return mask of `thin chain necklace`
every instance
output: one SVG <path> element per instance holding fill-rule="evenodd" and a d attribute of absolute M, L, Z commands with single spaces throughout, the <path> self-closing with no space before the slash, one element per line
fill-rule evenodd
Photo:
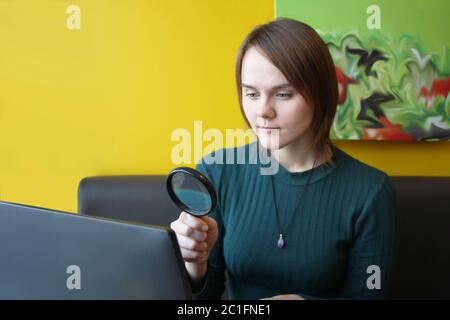
<path fill-rule="evenodd" d="M 285 233 L 282 231 L 286 232 L 286 228 L 281 229 L 281 226 L 279 217 L 277 204 L 275 195 L 274 186 L 273 175 L 271 175 L 272 193 L 275 206 L 276 220 L 278 228 L 279 234 L 279 238 L 277 242 L 277 244 L 278 248 L 283 249 L 286 245 L 285 237 Z M 286 222 L 290 222 L 295 214 L 296 211 L 300 203 L 300 201 L 306 189 L 309 184 L 311 176 L 312 176 L 313 168 L 315 167 L 316 163 L 316 159 L 315 159 L 312 167 L 308 176 L 308 179 L 297 200 L 297 203 L 292 213 L 290 218 Z M 288 224 L 284 225 L 287 226 Z"/>

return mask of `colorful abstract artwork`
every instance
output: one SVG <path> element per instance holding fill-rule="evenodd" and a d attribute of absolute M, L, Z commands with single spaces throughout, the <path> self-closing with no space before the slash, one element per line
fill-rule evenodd
<path fill-rule="evenodd" d="M 450 16 L 450 2 L 440 1 L 414 1 L 394 0 L 388 5 L 386 1 L 320 0 L 312 2 L 304 1 L 280 0 L 276 2 L 277 16 L 294 18 L 307 23 L 314 27 L 326 43 L 334 60 L 339 89 L 339 98 L 336 116 L 331 133 L 332 139 L 363 140 L 396 140 L 425 141 L 450 140 L 450 38 L 447 18 L 441 19 L 442 12 L 432 11 L 434 5 L 440 4 L 440 10 L 445 12 L 446 17 Z M 421 23 L 426 24 L 425 30 L 419 28 Z"/>

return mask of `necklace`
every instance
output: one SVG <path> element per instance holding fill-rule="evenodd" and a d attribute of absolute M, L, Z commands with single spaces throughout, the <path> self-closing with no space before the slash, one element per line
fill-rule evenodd
<path fill-rule="evenodd" d="M 277 244 L 278 248 L 282 249 L 286 246 L 286 242 L 284 236 L 285 235 L 282 230 L 281 227 L 276 200 L 274 188 L 273 175 L 271 175 L 272 193 L 275 206 L 276 220 L 279 233 L 279 238 L 277 242 Z M 309 184 L 313 169 L 315 167 L 316 163 L 316 159 L 315 159 L 312 167 L 307 179 L 307 181 L 299 196 L 297 200 L 297 204 L 296 204 L 291 216 L 286 222 L 290 222 L 295 214 L 296 211 L 300 203 L 300 201 L 306 189 Z M 285 227 L 283 230 L 286 231 Z"/>

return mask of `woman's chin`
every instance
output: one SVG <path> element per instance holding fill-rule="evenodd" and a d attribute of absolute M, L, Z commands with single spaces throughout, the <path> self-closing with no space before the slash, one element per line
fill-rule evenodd
<path fill-rule="evenodd" d="M 258 140 L 260 145 L 265 149 L 269 151 L 274 151 L 280 149 L 280 142 L 278 138 L 276 138 L 265 136 L 258 135 Z"/>

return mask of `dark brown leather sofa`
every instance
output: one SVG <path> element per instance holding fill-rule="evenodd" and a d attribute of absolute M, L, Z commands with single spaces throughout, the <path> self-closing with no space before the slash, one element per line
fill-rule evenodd
<path fill-rule="evenodd" d="M 450 177 L 398 177 L 391 177 L 396 188 L 399 219 L 399 245 L 396 266 L 394 274 L 393 289 L 390 295 L 390 299 L 450 299 Z M 180 210 L 173 203 L 167 193 L 165 185 L 165 176 L 159 175 L 139 176 L 101 176 L 85 178 L 80 182 L 78 190 L 78 212 L 80 213 L 135 222 L 157 225 L 167 226 L 178 217 Z"/>

